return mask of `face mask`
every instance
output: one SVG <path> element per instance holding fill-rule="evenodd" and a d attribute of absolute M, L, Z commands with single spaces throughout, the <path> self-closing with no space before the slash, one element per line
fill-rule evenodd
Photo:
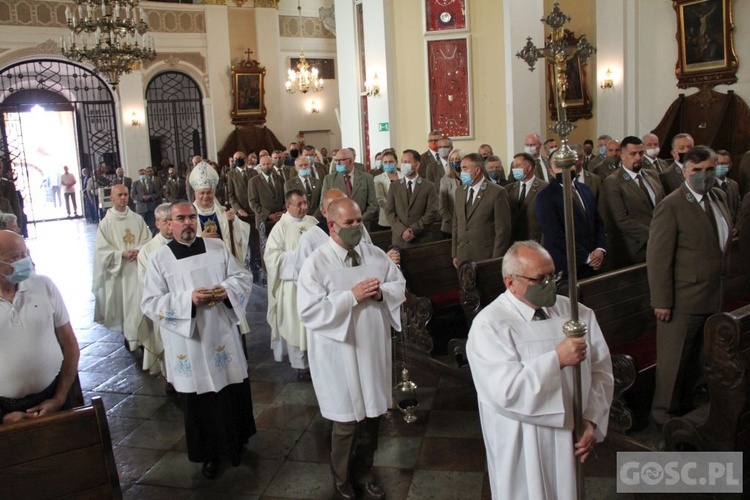
<path fill-rule="evenodd" d="M 292 158 L 295 159 L 299 156 L 299 150 L 297 149 L 293 149 L 289 151 L 291 159 Z"/>
<path fill-rule="evenodd" d="M 603 156 L 606 154 L 606 146 L 600 146 L 598 149 L 599 154 Z"/>
<path fill-rule="evenodd" d="M 344 164 L 336 164 L 336 171 L 341 174 L 347 173 L 346 172 L 346 165 Z"/>
<path fill-rule="evenodd" d="M 467 186 L 471 185 L 473 180 L 471 174 L 467 172 L 461 172 L 460 177 L 462 184 Z"/>
<path fill-rule="evenodd" d="M 521 180 L 525 177 L 523 168 L 512 168 L 511 170 L 513 177 L 517 180 Z"/>
<path fill-rule="evenodd" d="M 276 167 L 281 168 L 283 164 L 283 159 L 278 158 L 274 160 L 273 163 Z"/>
<path fill-rule="evenodd" d="M 501 172 L 498 170 L 494 170 L 487 173 L 488 177 L 492 180 L 497 181 L 501 180 Z"/>
<path fill-rule="evenodd" d="M 299 170 L 298 175 L 302 178 L 306 178 L 310 175 L 311 171 L 312 170 L 308 168 L 304 168 Z"/>
<path fill-rule="evenodd" d="M 551 154 L 555 152 L 559 148 L 555 147 L 551 147 L 549 150 L 550 155 Z"/>
<path fill-rule="evenodd" d="M 705 194 L 713 187 L 715 174 L 714 172 L 701 171 L 690 176 L 688 179 L 690 186 L 694 191 L 700 194 Z"/>
<path fill-rule="evenodd" d="M 357 246 L 360 242 L 362 237 L 361 226 L 355 226 L 351 227 L 340 227 L 337 234 L 341 240 L 348 249 L 352 249 Z"/>
<path fill-rule="evenodd" d="M 550 307 L 554 305 L 556 301 L 556 280 L 550 280 L 546 285 L 538 284 L 529 284 L 523 297 L 529 302 L 539 307 Z"/>
<path fill-rule="evenodd" d="M 388 173 L 392 173 L 395 172 L 396 168 L 396 165 L 393 163 L 387 163 L 382 165 L 382 167 L 384 171 Z"/>
<path fill-rule="evenodd" d="M 266 175 L 267 176 L 271 176 L 273 173 L 273 167 L 262 167 L 261 169 L 262 173 Z"/>
<path fill-rule="evenodd" d="M 660 148 L 656 147 L 658 148 L 654 148 L 646 149 L 645 154 L 650 157 L 652 158 L 656 158 L 660 151 Z"/>
<path fill-rule="evenodd" d="M 439 148 L 438 149 L 438 155 L 442 158 L 444 159 L 447 158 L 450 152 L 450 148 L 446 147 L 441 147 Z"/>
<path fill-rule="evenodd" d="M 22 282 L 29 278 L 33 271 L 33 265 L 29 256 L 12 263 L 1 261 L 3 263 L 12 266 L 13 272 L 9 275 L 4 275 L 5 279 L 12 284 L 17 284 Z"/>
<path fill-rule="evenodd" d="M 240 167 L 240 168 L 245 166 L 245 158 L 238 158 L 234 160 L 235 166 Z"/>
<path fill-rule="evenodd" d="M 684 165 L 684 161 L 686 153 L 687 152 L 680 152 L 682 153 L 678 153 L 678 159 L 677 161 L 682 165 Z"/>
<path fill-rule="evenodd" d="M 140 175 L 139 177 L 142 182 L 145 182 L 147 178 L 146 175 Z"/>
<path fill-rule="evenodd" d="M 450 165 L 456 172 L 460 171 L 460 161 L 452 161 L 451 163 L 450 161 Z"/>
<path fill-rule="evenodd" d="M 316 157 L 312 155 L 307 157 L 310 164 L 313 165 L 315 162 Z"/>
<path fill-rule="evenodd" d="M 728 173 L 729 171 L 729 166 L 727 165 L 717 165 L 715 171 L 715 175 L 723 179 Z"/>
<path fill-rule="evenodd" d="M 382 168 L 382 160 L 375 160 L 375 168 Z"/>
<path fill-rule="evenodd" d="M 533 156 L 534 155 L 537 153 L 537 148 L 534 146 L 525 146 L 524 148 L 524 152 Z"/>
<path fill-rule="evenodd" d="M 402 172 L 404 176 L 410 176 L 413 172 L 413 165 L 410 163 L 402 163 L 401 168 L 401 172 Z"/>

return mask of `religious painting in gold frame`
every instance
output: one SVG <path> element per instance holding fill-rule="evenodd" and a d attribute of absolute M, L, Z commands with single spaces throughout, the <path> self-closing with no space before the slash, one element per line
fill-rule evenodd
<path fill-rule="evenodd" d="M 738 59 L 734 50 L 733 39 L 734 28 L 731 7 L 731 0 L 672 0 L 677 17 L 678 57 L 675 70 L 679 88 L 698 87 L 712 87 L 719 84 L 731 84 L 737 82 Z"/>
<path fill-rule="evenodd" d="M 247 59 L 231 67 L 232 77 L 233 107 L 231 112 L 232 124 L 266 123 L 265 93 L 264 81 L 266 72 L 264 67 L 254 60 L 250 59 L 250 51 L 248 50 Z"/>
<path fill-rule="evenodd" d="M 568 86 L 565 93 L 565 100 L 567 108 L 567 117 L 569 121 L 573 122 L 579 119 L 585 119 L 592 118 L 592 99 L 589 93 L 587 79 L 587 65 L 583 63 L 577 55 L 567 61 L 566 74 Z M 553 63 L 548 61 L 546 66 L 548 101 L 548 107 L 550 111 L 552 120 L 557 120 L 557 96 Z M 566 29 L 564 33 L 564 38 L 567 44 L 575 47 L 579 39 L 574 33 Z"/>

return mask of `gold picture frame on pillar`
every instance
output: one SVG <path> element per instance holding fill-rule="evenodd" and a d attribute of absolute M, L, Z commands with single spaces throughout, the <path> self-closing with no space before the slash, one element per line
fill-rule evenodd
<path fill-rule="evenodd" d="M 738 59 L 734 50 L 733 39 L 732 0 L 672 0 L 677 17 L 677 27 L 678 57 L 675 70 L 679 88 L 698 87 L 713 87 L 719 84 L 731 84 L 737 82 Z"/>
<path fill-rule="evenodd" d="M 250 59 L 251 50 L 247 49 L 247 59 L 231 67 L 232 77 L 233 107 L 231 113 L 232 123 L 236 125 L 243 124 L 262 124 L 266 122 L 265 89 L 264 82 L 266 71 L 264 66 L 260 65 L 258 61 Z"/>

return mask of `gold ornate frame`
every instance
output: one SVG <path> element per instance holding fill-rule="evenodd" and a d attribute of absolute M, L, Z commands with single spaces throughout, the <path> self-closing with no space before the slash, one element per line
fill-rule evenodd
<path fill-rule="evenodd" d="M 247 59 L 231 67 L 232 77 L 233 107 L 231 113 L 232 123 L 236 125 L 243 124 L 262 124 L 266 122 L 265 91 L 264 81 L 266 72 L 265 68 L 256 61 L 251 59 L 248 50 Z"/>
<path fill-rule="evenodd" d="M 734 50 L 733 37 L 734 26 L 732 21 L 731 0 L 672 0 L 677 17 L 677 26 L 678 58 L 675 67 L 675 74 L 678 80 L 677 86 L 681 88 L 696 87 L 713 87 L 719 84 L 731 84 L 737 82 L 738 59 Z"/>

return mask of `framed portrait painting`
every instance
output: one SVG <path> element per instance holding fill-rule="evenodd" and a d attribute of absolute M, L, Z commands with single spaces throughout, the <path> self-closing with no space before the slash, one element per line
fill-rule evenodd
<path fill-rule="evenodd" d="M 737 82 L 738 59 L 734 50 L 733 37 L 734 27 L 732 17 L 731 0 L 674 0 L 673 4 L 677 17 L 678 59 L 674 70 L 678 80 L 677 86 L 681 88 L 694 87 L 712 87 L 719 84 L 729 84 Z"/>
<path fill-rule="evenodd" d="M 233 105 L 231 116 L 233 124 L 264 123 L 266 116 L 264 79 L 266 72 L 265 68 L 256 61 L 248 59 L 232 67 L 233 97 Z"/>

